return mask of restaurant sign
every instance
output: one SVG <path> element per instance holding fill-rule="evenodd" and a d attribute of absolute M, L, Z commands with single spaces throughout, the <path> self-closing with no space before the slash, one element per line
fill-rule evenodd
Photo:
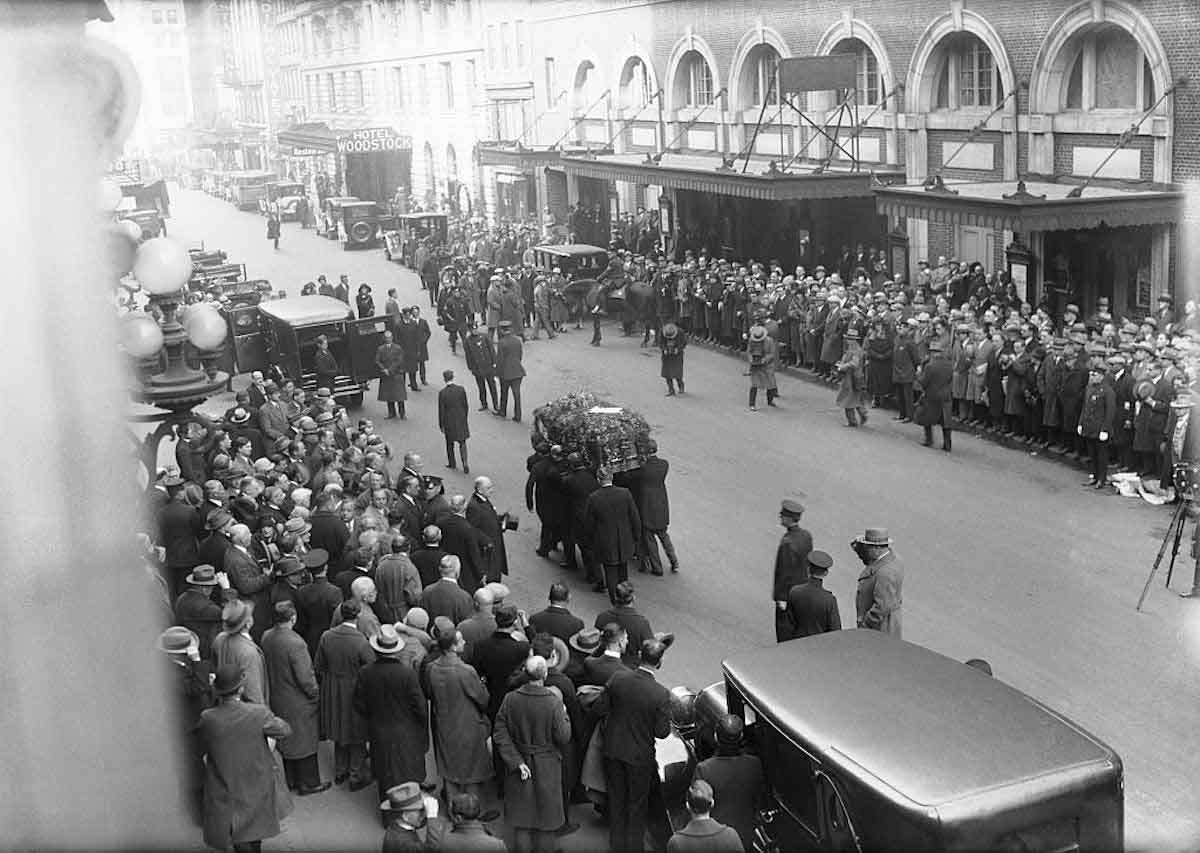
<path fill-rule="evenodd" d="M 407 150 L 411 148 L 411 137 L 398 135 L 391 127 L 378 127 L 362 129 L 338 135 L 336 143 L 338 153 L 371 153 L 402 150 Z"/>

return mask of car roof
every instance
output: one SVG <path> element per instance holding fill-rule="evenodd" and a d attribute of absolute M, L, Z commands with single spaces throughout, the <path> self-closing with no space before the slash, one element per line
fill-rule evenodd
<path fill-rule="evenodd" d="M 1004 682 L 927 649 L 871 630 L 847 630 L 827 633 L 733 656 L 722 664 L 727 677 L 743 696 L 752 697 L 754 709 L 788 736 L 822 752 L 839 754 L 915 803 L 932 808 L 989 789 L 1022 785 L 1034 779 L 1088 764 L 1120 763 L 1113 751 L 1088 733 Z"/>
<path fill-rule="evenodd" d="M 302 326 L 341 321 L 353 318 L 353 314 L 350 305 L 332 297 L 321 295 L 307 295 L 263 302 L 259 304 L 260 312 L 292 326 Z"/>
<path fill-rule="evenodd" d="M 585 256 L 600 253 L 608 253 L 607 249 L 586 244 L 566 244 L 550 245 L 546 244 L 533 247 L 535 252 L 539 251 L 554 255 L 566 257 L 574 257 Z"/>

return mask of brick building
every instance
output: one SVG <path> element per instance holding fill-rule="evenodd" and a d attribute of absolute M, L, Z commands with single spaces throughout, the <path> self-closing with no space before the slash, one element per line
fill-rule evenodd
<path fill-rule="evenodd" d="M 639 207 L 660 207 L 677 246 L 692 245 L 810 264 L 836 256 L 844 244 L 887 245 L 894 268 L 912 270 L 918 259 L 954 256 L 1011 272 L 1031 300 L 1077 298 L 1089 312 L 1102 294 L 1123 314 L 1150 310 L 1157 294 L 1172 291 L 1177 261 L 1178 184 L 1200 172 L 1200 58 L 1191 46 L 1200 32 L 1200 4 L 1182 0 L 857 0 L 811 0 L 798 15 L 795 3 L 660 2 L 545 0 L 494 4 L 497 14 L 524 22 L 528 55 L 521 76 L 521 130 L 497 133 L 481 149 L 485 184 L 524 177 L 528 208 L 550 206 L 560 219 L 568 203 L 599 206 L 607 217 Z M 779 97 L 777 59 L 831 54 L 853 55 L 856 85 L 846 110 L 827 91 Z"/>

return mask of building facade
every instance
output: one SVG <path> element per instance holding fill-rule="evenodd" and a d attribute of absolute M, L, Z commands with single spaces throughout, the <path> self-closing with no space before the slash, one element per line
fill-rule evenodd
<path fill-rule="evenodd" d="M 795 4 L 680 1 L 660 3 L 550 0 L 528 4 L 495 4 L 507 17 L 519 11 L 528 31 L 530 99 L 521 116 L 541 116 L 519 147 L 494 133 L 491 158 L 533 176 L 566 173 L 565 205 L 599 206 L 607 219 L 638 207 L 660 207 L 677 249 L 687 246 L 812 265 L 863 245 L 887 246 L 894 270 L 911 275 L 919 258 L 954 257 L 1011 273 L 1029 299 L 1078 299 L 1089 312 L 1102 294 L 1127 314 L 1150 310 L 1157 295 L 1171 290 L 1177 263 L 1178 184 L 1200 172 L 1200 102 L 1197 87 L 1200 59 L 1189 43 L 1200 31 L 1200 6 L 1171 0 L 1016 0 L 1002 4 L 977 0 L 813 0 L 797 15 Z M 841 54 L 853 78 L 842 97 L 779 79 L 780 59 Z M 564 203 L 536 178 L 538 206 Z M 501 67 L 506 42 L 496 28 Z M 545 150 L 557 145 L 558 163 Z"/>

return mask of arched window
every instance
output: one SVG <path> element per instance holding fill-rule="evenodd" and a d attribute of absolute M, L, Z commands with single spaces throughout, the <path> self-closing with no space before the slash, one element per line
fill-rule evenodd
<path fill-rule="evenodd" d="M 596 86 L 597 78 L 595 67 L 591 61 L 586 60 L 579 65 L 574 78 L 572 103 L 573 111 L 578 114 L 588 109 L 595 101 L 598 94 L 594 90 Z"/>
<path fill-rule="evenodd" d="M 856 95 L 859 105 L 876 105 L 882 102 L 885 93 L 882 75 L 880 69 L 878 59 L 869 46 L 858 38 L 843 39 L 833 48 L 833 53 L 855 55 L 857 71 L 856 76 Z"/>
<path fill-rule="evenodd" d="M 1003 100 L 1004 92 L 999 72 L 990 50 L 978 37 L 970 33 L 961 33 L 946 37 L 944 42 L 941 61 L 935 83 L 935 96 L 934 105 L 936 109 L 993 108 Z"/>
<path fill-rule="evenodd" d="M 448 145 L 446 151 L 446 178 L 449 185 L 458 181 L 458 171 L 456 151 L 453 145 Z"/>
<path fill-rule="evenodd" d="M 780 102 L 779 79 L 779 65 L 780 55 L 774 47 L 768 44 L 761 44 L 755 46 L 748 54 L 739 83 L 739 103 L 748 106 L 761 107 L 764 103 L 777 106 Z"/>
<path fill-rule="evenodd" d="M 435 191 L 436 181 L 436 172 L 433 151 L 431 144 L 427 142 L 424 146 L 423 151 L 423 155 L 425 162 L 425 176 L 426 192 L 431 193 Z"/>
<path fill-rule="evenodd" d="M 1144 110 L 1150 107 L 1156 99 L 1153 78 L 1148 61 L 1136 39 L 1122 28 L 1109 25 L 1099 27 L 1086 33 L 1080 38 L 1067 76 L 1063 102 L 1067 110 Z"/>
<path fill-rule="evenodd" d="M 620 83 L 620 105 L 623 109 L 636 110 L 645 106 L 653 94 L 650 89 L 650 78 L 647 67 L 640 57 L 632 57 L 627 62 L 622 72 Z"/>
<path fill-rule="evenodd" d="M 677 88 L 681 89 L 682 103 L 689 107 L 700 107 L 712 104 L 714 96 L 712 71 L 704 57 L 698 52 L 693 50 L 685 54 L 679 65 Z"/>

